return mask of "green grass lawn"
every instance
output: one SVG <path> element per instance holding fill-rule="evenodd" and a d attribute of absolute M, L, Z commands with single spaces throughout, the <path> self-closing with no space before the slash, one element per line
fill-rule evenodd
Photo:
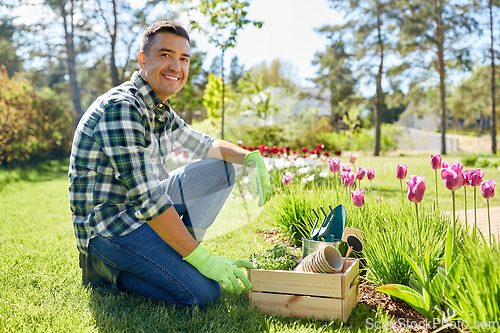
<path fill-rule="evenodd" d="M 219 302 L 213 306 L 203 310 L 193 308 L 185 310 L 159 302 L 152 302 L 139 297 L 120 293 L 113 289 L 86 289 L 81 286 L 81 271 L 78 265 L 78 254 L 75 244 L 69 209 L 67 170 L 64 166 L 57 165 L 38 171 L 24 171 L 11 177 L 6 172 L 0 173 L 0 280 L 0 332 L 146 332 L 352 332 L 365 331 L 366 319 L 387 320 L 387 316 L 361 305 L 356 306 L 347 323 L 318 321 L 310 319 L 296 319 L 262 314 L 249 308 L 248 291 L 238 296 L 224 292 Z M 249 219 L 241 200 L 233 199 L 227 202 L 217 220 L 208 233 L 205 246 L 212 254 L 234 259 L 248 259 L 253 252 L 261 252 L 273 246 L 258 235 L 257 230 L 272 227 L 261 216 L 255 201 L 247 200 Z M 396 164 L 408 164 L 408 174 L 426 174 L 428 181 L 424 203 L 431 205 L 434 195 L 433 171 L 430 166 L 428 157 L 360 157 L 356 164 L 376 168 L 374 187 L 386 201 L 399 200 L 399 183 L 395 176 Z M 440 204 L 444 210 L 451 208 L 451 197 L 440 180 Z M 499 179 L 500 171 L 486 169 L 487 178 Z M 446 161 L 453 162 L 453 157 L 446 157 Z M 491 205 L 498 205 L 497 198 Z"/>

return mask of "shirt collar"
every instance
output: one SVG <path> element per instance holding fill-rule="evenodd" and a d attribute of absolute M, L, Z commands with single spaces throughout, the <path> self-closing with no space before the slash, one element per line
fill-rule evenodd
<path fill-rule="evenodd" d="M 141 75 L 137 71 L 132 74 L 131 80 L 138 89 L 141 94 L 143 95 L 145 103 L 149 111 L 152 111 L 159 114 L 164 114 L 165 110 L 169 110 L 170 102 L 169 98 L 164 104 Z"/>

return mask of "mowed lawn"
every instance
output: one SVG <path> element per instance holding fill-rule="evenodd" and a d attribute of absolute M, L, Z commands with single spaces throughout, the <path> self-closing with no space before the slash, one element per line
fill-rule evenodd
<path fill-rule="evenodd" d="M 248 291 L 236 296 L 224 291 L 221 299 L 217 304 L 202 310 L 196 308 L 184 309 L 126 294 L 120 293 L 113 289 L 88 289 L 81 286 L 81 276 L 69 210 L 67 170 L 64 166 L 51 171 L 23 173 L 16 182 L 3 181 L 0 193 L 0 332 L 249 332 L 352 332 L 365 331 L 366 318 L 387 319 L 384 315 L 362 305 L 356 307 L 347 323 L 318 321 L 310 319 L 297 319 L 265 315 L 249 308 Z M 254 200 L 246 201 L 250 219 L 241 199 L 231 199 L 226 204 L 205 241 L 205 247 L 213 254 L 235 259 L 248 259 L 253 252 L 262 252 L 274 246 L 258 234 L 257 230 L 272 228 L 272 221 L 264 221 Z M 408 164 L 408 174 L 426 174 L 428 191 L 424 199 L 425 204 L 432 205 L 434 184 L 433 171 L 430 167 L 429 157 L 382 157 L 360 156 L 356 165 L 375 168 L 374 193 L 395 204 L 400 200 L 399 182 L 395 177 L 396 164 Z M 440 207 L 451 208 L 451 197 L 439 178 Z M 487 178 L 500 179 L 498 170 L 486 169 Z M 500 205 L 496 197 L 491 205 Z M 364 180 L 361 187 L 368 186 L 369 182 Z M 455 157 L 444 158 L 451 163 Z M 479 200 L 479 206 L 484 207 L 483 200 Z M 342 157 L 344 163 L 349 157 Z"/>

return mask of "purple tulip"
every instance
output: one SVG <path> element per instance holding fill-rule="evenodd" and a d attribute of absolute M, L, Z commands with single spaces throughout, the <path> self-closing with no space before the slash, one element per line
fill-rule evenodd
<path fill-rule="evenodd" d="M 406 180 L 408 188 L 408 198 L 411 202 L 418 203 L 422 201 L 426 189 L 425 180 L 425 175 L 420 176 L 412 175 L 411 174 L 410 179 L 411 180 Z"/>
<path fill-rule="evenodd" d="M 291 180 L 292 176 L 290 175 L 284 174 L 282 178 L 282 181 L 284 185 L 288 186 Z"/>
<path fill-rule="evenodd" d="M 396 175 L 398 179 L 402 180 L 406 178 L 407 172 L 407 167 L 406 165 L 402 165 L 398 164 L 397 167 L 397 175 Z"/>
<path fill-rule="evenodd" d="M 357 171 L 356 178 L 357 179 L 361 180 L 365 177 L 366 173 L 366 169 L 364 169 L 364 168 L 360 166 Z"/>
<path fill-rule="evenodd" d="M 482 182 L 480 186 L 481 186 L 481 189 L 482 195 L 484 198 L 489 200 L 489 199 L 493 198 L 495 193 L 494 192 L 496 184 L 497 183 L 493 180 L 489 179 Z"/>
<path fill-rule="evenodd" d="M 344 172 L 342 173 L 341 174 L 341 180 L 344 185 L 348 187 L 349 187 L 353 186 L 355 181 L 355 177 L 354 173 L 350 172 Z"/>
<path fill-rule="evenodd" d="M 458 189 L 462 186 L 463 179 L 461 173 L 460 175 L 450 168 L 443 168 L 441 172 L 441 176 L 446 186 L 449 190 L 454 191 Z"/>
<path fill-rule="evenodd" d="M 332 173 L 336 173 L 340 171 L 340 158 L 338 157 L 334 157 L 336 158 L 330 158 L 328 162 L 328 164 L 329 168 Z"/>
<path fill-rule="evenodd" d="M 374 169 L 372 168 L 369 169 L 368 168 L 366 173 L 368 180 L 371 180 L 369 181 L 373 180 L 375 175 L 374 174 Z"/>
<path fill-rule="evenodd" d="M 342 167 L 342 171 L 345 172 L 350 172 L 351 170 L 351 165 L 347 164 L 343 164 Z"/>
<path fill-rule="evenodd" d="M 442 156 L 438 154 L 436 155 L 431 154 L 431 163 L 432 169 L 437 170 L 441 169 L 442 161 Z"/>
<path fill-rule="evenodd" d="M 364 204 L 364 194 L 363 190 L 359 189 L 351 192 L 351 198 L 354 205 L 358 207 L 362 207 Z"/>
<path fill-rule="evenodd" d="M 470 184 L 468 180 L 468 176 L 470 172 L 470 170 L 463 170 L 462 173 L 462 186 L 467 187 L 465 186 L 469 186 Z"/>
<path fill-rule="evenodd" d="M 484 178 L 485 173 L 481 173 L 481 169 L 470 169 L 470 171 L 468 175 L 468 181 L 471 186 L 476 187 L 480 186 L 482 182 L 483 176 Z"/>

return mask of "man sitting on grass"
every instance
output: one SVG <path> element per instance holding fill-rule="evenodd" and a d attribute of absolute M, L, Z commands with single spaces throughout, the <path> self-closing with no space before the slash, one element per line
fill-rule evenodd
<path fill-rule="evenodd" d="M 238 267 L 252 268 L 251 262 L 211 256 L 200 243 L 208 227 L 212 224 L 232 190 L 235 179 L 233 162 L 255 168 L 250 175 L 253 190 L 260 195 L 259 206 L 264 205 L 271 197 L 271 187 L 266 167 L 259 152 L 251 152 L 225 141 L 216 139 L 192 129 L 170 108 L 169 98 L 182 89 L 187 81 L 190 61 L 190 41 L 186 30 L 178 24 L 159 20 L 145 30 L 138 56 L 140 71 L 133 74 L 130 80 L 100 96 L 87 110 L 80 121 L 74 137 L 70 161 L 69 178 L 70 205 L 84 283 L 92 286 L 113 283 L 119 290 L 131 292 L 148 298 L 185 306 L 196 304 L 201 307 L 218 300 L 221 294 L 220 281 L 231 292 L 241 293 L 239 278 L 249 290 L 252 284 Z M 171 171 L 165 167 L 174 147 L 202 160 Z"/>

